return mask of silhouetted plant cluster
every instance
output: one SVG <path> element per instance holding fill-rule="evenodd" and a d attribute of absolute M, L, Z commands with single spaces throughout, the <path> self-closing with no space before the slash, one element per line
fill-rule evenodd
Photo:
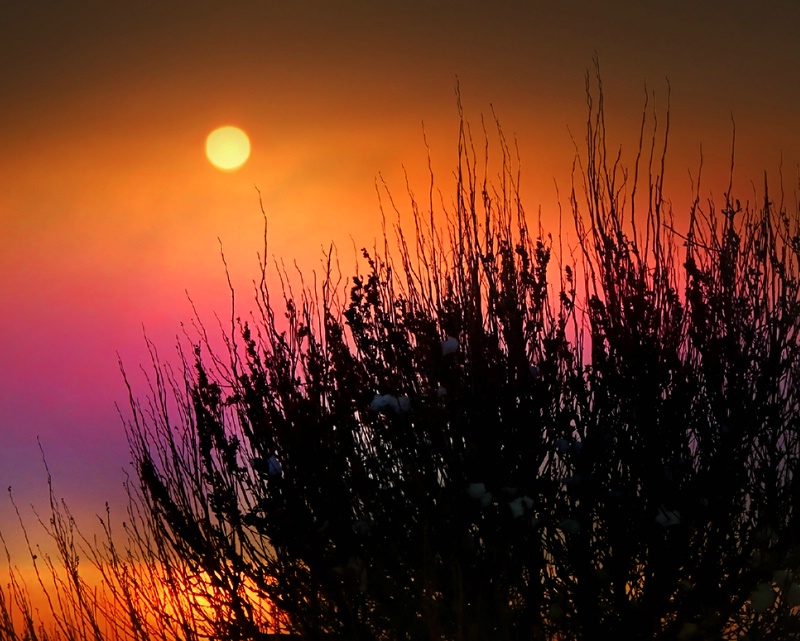
<path fill-rule="evenodd" d="M 685 235 L 674 231 L 672 211 L 662 195 L 664 155 L 650 148 L 646 199 L 637 193 L 640 156 L 633 181 L 606 151 L 601 89 L 597 108 L 590 98 L 583 192 L 571 192 L 578 260 L 551 266 L 552 236 L 530 233 L 501 131 L 503 166 L 498 190 L 481 178 L 471 137 L 462 117 L 457 189 L 447 225 L 438 227 L 433 205 L 423 214 L 412 196 L 414 236 L 397 227 L 398 252 L 362 252 L 368 270 L 354 277 L 343 301 L 332 256 L 320 290 L 284 291 L 285 316 L 278 318 L 263 276 L 257 295 L 261 316 L 235 321 L 222 358 L 203 340 L 181 373 L 180 388 L 162 378 L 153 395 L 157 405 L 149 420 L 136 408 L 131 437 L 149 511 L 175 551 L 226 593 L 226 634 L 235 639 L 253 635 L 244 584 L 285 612 L 290 630 L 306 639 L 667 638 L 782 638 L 800 631 L 796 620 L 800 480 L 798 473 L 798 220 L 768 200 L 744 207 L 727 192 L 722 210 L 694 201 Z M 179 402 L 178 426 L 168 418 L 167 399 Z"/>
<path fill-rule="evenodd" d="M 257 312 L 223 330 L 224 350 L 216 349 L 201 323 L 191 353 L 181 351 L 177 369 L 161 362 L 152 344 L 151 388 L 144 404 L 132 393 L 128 434 L 140 482 L 132 500 L 128 559 L 149 558 L 175 594 L 189 594 L 208 619 L 176 628 L 179 638 L 255 639 L 282 630 L 304 639 L 412 640 L 421 639 L 785 639 L 800 634 L 800 396 L 796 382 L 800 373 L 800 217 L 769 200 L 766 180 L 762 202 L 740 204 L 729 187 L 721 209 L 696 197 L 682 232 L 662 191 L 668 130 L 645 145 L 645 117 L 632 177 L 607 150 L 601 85 L 594 104 L 588 81 L 587 154 L 580 159 L 570 200 L 576 245 L 565 249 L 563 236 L 530 229 L 508 147 L 498 126 L 502 167 L 495 184 L 477 158 L 468 124 L 461 118 L 456 189 L 451 207 L 423 207 L 411 196 L 413 233 L 398 223 L 394 253 L 385 230 L 383 250 L 362 251 L 365 269 L 344 286 L 332 251 L 321 284 L 294 292 L 285 271 L 280 306 L 267 286 L 266 244 L 256 296 Z M 121 593 L 134 614 L 140 602 Z"/>

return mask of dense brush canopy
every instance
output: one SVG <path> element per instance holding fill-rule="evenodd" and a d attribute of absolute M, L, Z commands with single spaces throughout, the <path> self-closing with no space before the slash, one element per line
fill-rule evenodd
<path fill-rule="evenodd" d="M 206 575 L 224 602 L 220 624 L 229 636 L 253 636 L 252 595 L 277 603 L 291 630 L 307 639 L 670 638 L 771 637 L 799 631 L 798 536 L 800 531 L 799 420 L 797 386 L 800 319 L 798 219 L 765 198 L 759 206 L 741 204 L 726 192 L 723 210 L 695 201 L 685 234 L 675 230 L 671 208 L 662 195 L 663 155 L 657 172 L 651 157 L 644 203 L 617 163 L 607 162 L 602 107 L 590 103 L 583 188 L 571 194 L 579 260 L 551 265 L 552 235 L 531 236 L 501 130 L 502 167 L 500 191 L 480 179 L 468 127 L 462 124 L 456 198 L 446 226 L 438 228 L 433 207 L 423 215 L 412 197 L 413 239 L 397 226 L 397 260 L 389 250 L 363 253 L 368 272 L 353 277 L 343 304 L 331 260 L 321 290 L 304 290 L 298 301 L 284 288 L 284 316 L 276 316 L 264 274 L 258 293 L 260 315 L 237 324 L 224 359 L 199 346 L 174 392 L 183 411 L 177 429 L 167 418 L 168 379 L 160 379 L 155 415 L 136 414 L 130 432 L 148 506 L 172 549 Z"/>
<path fill-rule="evenodd" d="M 800 595 L 800 472 L 798 218 L 764 196 L 762 203 L 741 205 L 728 191 L 721 211 L 697 198 L 681 231 L 662 192 L 664 155 L 651 150 L 645 189 L 627 174 L 607 157 L 602 107 L 590 105 L 586 153 L 570 200 L 577 245 L 566 249 L 541 227 L 531 234 L 502 132 L 500 185 L 480 178 L 468 126 L 462 124 L 455 198 L 444 225 L 432 206 L 423 214 L 412 197 L 413 234 L 396 227 L 397 250 L 363 251 L 366 269 L 342 289 L 332 255 L 323 284 L 294 296 L 287 284 L 277 311 L 264 268 L 257 292 L 258 314 L 236 322 L 220 355 L 203 336 L 177 376 L 157 362 L 151 404 L 134 403 L 128 432 L 162 558 L 177 557 L 204 577 L 217 608 L 219 632 L 230 638 L 253 638 L 262 629 L 253 614 L 262 599 L 277 604 L 289 630 L 306 639 L 567 639 L 784 638 L 800 632 L 796 617 Z"/>

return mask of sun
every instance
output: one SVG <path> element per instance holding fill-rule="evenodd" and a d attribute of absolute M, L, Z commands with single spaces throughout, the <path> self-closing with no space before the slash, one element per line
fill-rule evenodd
<path fill-rule="evenodd" d="M 246 162 L 250 154 L 250 141 L 245 132 L 235 126 L 225 126 L 216 129 L 209 134 L 206 140 L 206 154 L 210 162 L 219 169 L 230 172 L 237 170 Z"/>

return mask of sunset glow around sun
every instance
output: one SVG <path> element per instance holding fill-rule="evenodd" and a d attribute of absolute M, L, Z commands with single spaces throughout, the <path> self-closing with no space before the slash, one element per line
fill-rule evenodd
<path fill-rule="evenodd" d="M 239 128 L 232 126 L 224 126 L 213 131 L 206 139 L 206 154 L 210 162 L 216 167 L 224 171 L 234 171 L 241 167 L 247 160 L 250 154 L 250 144 L 248 136 Z"/>

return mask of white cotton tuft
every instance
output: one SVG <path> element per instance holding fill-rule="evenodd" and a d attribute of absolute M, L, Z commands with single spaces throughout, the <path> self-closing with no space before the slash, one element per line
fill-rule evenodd
<path fill-rule="evenodd" d="M 441 343 L 442 353 L 444 355 L 448 355 L 454 353 L 458 350 L 459 344 L 457 338 L 452 337 L 448 337 Z"/>
<path fill-rule="evenodd" d="M 282 466 L 278 458 L 274 455 L 271 455 L 267 462 L 267 473 L 268 477 L 276 477 L 281 476 L 282 472 Z"/>

